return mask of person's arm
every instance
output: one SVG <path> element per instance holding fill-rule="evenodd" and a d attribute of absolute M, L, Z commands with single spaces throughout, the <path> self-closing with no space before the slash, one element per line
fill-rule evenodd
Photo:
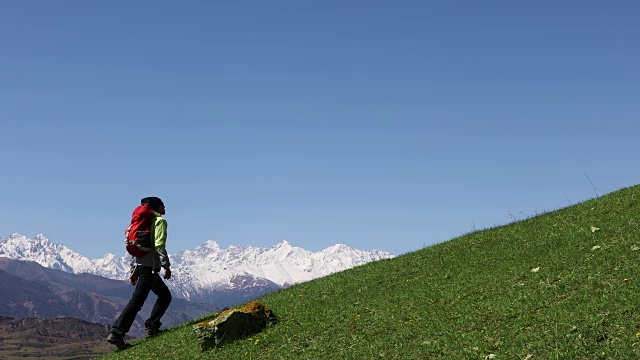
<path fill-rule="evenodd" d="M 171 266 L 168 254 L 166 250 L 167 228 L 167 223 L 164 218 L 158 217 L 155 223 L 155 249 L 160 259 L 160 263 L 161 267 L 165 270 L 164 278 L 168 280 L 171 276 L 170 266 Z"/>

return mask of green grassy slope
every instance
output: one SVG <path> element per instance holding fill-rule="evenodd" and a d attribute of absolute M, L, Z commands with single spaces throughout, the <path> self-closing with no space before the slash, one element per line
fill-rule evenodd
<path fill-rule="evenodd" d="M 249 339 L 234 342 L 209 352 L 201 353 L 191 329 L 193 322 L 176 327 L 156 339 L 142 340 L 131 349 L 106 355 L 103 359 L 209 359 L 484 359 L 492 354 L 498 359 L 640 359 L 640 273 L 640 186 L 633 186 L 577 205 L 497 228 L 480 231 L 389 260 L 372 263 L 270 294 L 258 300 L 272 308 L 282 322 Z"/>

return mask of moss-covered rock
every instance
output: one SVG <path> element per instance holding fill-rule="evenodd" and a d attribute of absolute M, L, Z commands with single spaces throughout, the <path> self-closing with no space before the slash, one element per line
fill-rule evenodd
<path fill-rule="evenodd" d="M 269 308 L 258 302 L 252 302 L 239 309 L 230 309 L 223 311 L 212 321 L 199 323 L 193 326 L 194 331 L 200 343 L 201 350 L 204 351 L 220 346 L 225 342 L 231 341 L 243 338 L 261 331 L 267 326 L 267 323 L 276 323 L 277 319 Z"/>

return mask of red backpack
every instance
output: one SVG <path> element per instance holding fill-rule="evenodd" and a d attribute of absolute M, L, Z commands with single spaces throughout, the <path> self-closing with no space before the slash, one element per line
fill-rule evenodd
<path fill-rule="evenodd" d="M 135 208 L 132 214 L 131 222 L 129 226 L 125 231 L 125 244 L 127 252 L 132 255 L 137 257 L 141 257 L 147 254 L 153 247 L 151 236 L 151 227 L 153 215 L 151 208 L 145 205 L 142 205 Z"/>

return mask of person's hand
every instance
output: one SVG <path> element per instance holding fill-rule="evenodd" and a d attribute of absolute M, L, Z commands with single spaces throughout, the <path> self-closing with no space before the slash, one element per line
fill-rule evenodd
<path fill-rule="evenodd" d="M 137 283 L 138 279 L 138 275 L 134 273 L 130 276 L 129 281 L 132 286 L 135 286 Z"/>
<path fill-rule="evenodd" d="M 170 279 L 171 277 L 171 272 L 170 268 L 165 268 L 164 277 L 163 275 L 164 279 Z"/>

